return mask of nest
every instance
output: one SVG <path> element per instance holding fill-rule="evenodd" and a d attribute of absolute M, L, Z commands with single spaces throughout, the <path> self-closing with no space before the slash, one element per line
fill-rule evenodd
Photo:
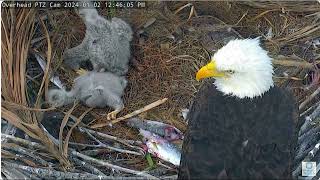
<path fill-rule="evenodd" d="M 264 45 L 274 59 L 275 73 L 274 80 L 279 86 L 290 89 L 295 95 L 303 124 L 305 116 L 317 119 L 320 100 L 319 92 L 320 74 L 319 66 L 320 60 L 320 36 L 319 5 L 315 2 L 160 2 L 149 2 L 146 9 L 99 9 L 100 14 L 109 18 L 114 16 L 122 18 L 130 23 L 135 33 L 132 49 L 131 67 L 127 75 L 128 83 L 124 96 L 125 108 L 118 116 L 123 116 L 160 99 L 169 98 L 165 103 L 139 115 L 144 118 L 161 121 L 174 126 L 183 131 L 186 130 L 187 125 L 181 115 L 181 110 L 189 107 L 200 84 L 194 77 L 197 69 L 208 62 L 210 56 L 232 38 L 244 38 L 261 36 Z M 87 107 L 79 105 L 55 109 L 45 109 L 45 95 L 50 87 L 48 75 L 55 72 L 69 88 L 77 74 L 64 66 L 62 56 L 65 49 L 79 45 L 85 34 L 85 26 L 73 9 L 49 9 L 45 10 L 23 9 L 5 9 L 2 13 L 2 32 L 6 32 L 2 39 L 2 102 L 3 119 L 8 122 L 3 137 L 7 143 L 2 146 L 4 166 L 3 174 L 8 177 L 24 177 L 97 178 L 97 176 L 116 177 L 135 177 L 148 167 L 140 148 L 141 142 L 137 131 L 128 127 L 125 123 L 118 123 L 114 126 L 92 131 L 87 125 L 97 124 L 106 122 L 104 115 L 111 109 L 94 109 L 89 111 Z M 53 126 L 60 129 L 58 147 L 48 132 L 44 131 L 40 122 L 47 114 L 42 112 L 56 112 L 60 118 Z M 175 178 L 176 168 L 169 165 L 161 165 L 154 170 L 145 171 L 144 177 Z M 48 61 L 47 69 L 43 74 L 33 55 L 38 54 Z M 29 140 L 20 139 L 10 130 L 11 124 L 20 129 L 30 136 Z M 308 153 L 315 145 L 308 141 L 307 148 L 303 150 L 300 160 L 308 157 Z M 105 141 L 111 142 L 111 147 L 92 145 L 100 142 L 106 145 Z M 318 129 L 319 124 L 306 125 L 307 129 Z M 47 167 L 53 167 L 53 174 L 45 171 Z M 80 166 L 83 162 L 89 164 L 87 169 Z M 18 164 L 12 158 L 22 157 Z M 39 149 L 39 153 L 33 154 L 32 148 Z M 37 170 L 43 173 L 38 175 L 34 174 Z M 18 150 L 23 148 L 25 152 Z"/>

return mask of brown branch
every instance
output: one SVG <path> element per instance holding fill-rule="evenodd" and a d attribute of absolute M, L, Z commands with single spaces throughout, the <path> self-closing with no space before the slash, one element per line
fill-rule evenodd
<path fill-rule="evenodd" d="M 114 124 L 119 122 L 130 118 L 135 116 L 139 114 L 147 111 L 153 108 L 162 104 L 168 100 L 168 98 L 164 98 L 164 99 L 159 100 L 152 103 L 144 107 L 133 112 L 121 117 L 111 121 L 112 122 L 106 123 L 97 124 L 92 126 L 90 127 L 92 128 L 100 128 L 108 125 L 112 126 Z"/>
<path fill-rule="evenodd" d="M 277 59 L 273 59 L 272 63 L 275 65 L 278 65 L 292 67 L 298 67 L 306 69 L 313 69 L 315 66 L 311 63 L 301 61 L 287 60 L 279 58 L 275 58 Z"/>
<path fill-rule="evenodd" d="M 320 87 L 318 87 L 318 89 L 314 91 L 311 95 L 306 98 L 305 101 L 302 102 L 299 106 L 299 110 L 303 109 L 308 103 L 320 93 Z"/>
<path fill-rule="evenodd" d="M 309 113 L 310 111 L 314 109 L 320 105 L 320 101 L 316 103 L 315 104 L 310 106 L 309 108 L 304 111 L 305 112 L 300 113 L 299 117 L 302 117 Z"/>

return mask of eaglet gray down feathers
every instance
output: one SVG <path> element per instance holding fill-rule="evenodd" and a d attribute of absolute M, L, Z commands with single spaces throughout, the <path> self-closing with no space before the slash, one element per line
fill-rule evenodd
<path fill-rule="evenodd" d="M 114 119 L 117 113 L 121 111 L 124 106 L 121 97 L 127 84 L 125 77 L 115 75 L 111 73 L 107 72 L 88 72 L 85 74 L 80 76 L 74 80 L 74 84 L 73 88 L 69 91 L 54 89 L 49 90 L 48 96 L 48 100 L 51 105 L 58 107 L 72 103 L 77 100 L 81 101 L 84 104 L 89 107 L 94 107 L 103 108 L 108 106 L 114 109 L 114 111 L 108 114 L 108 119 Z"/>

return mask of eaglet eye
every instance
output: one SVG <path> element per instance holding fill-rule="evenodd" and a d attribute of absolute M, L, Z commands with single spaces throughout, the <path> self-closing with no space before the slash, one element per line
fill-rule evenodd
<path fill-rule="evenodd" d="M 98 40 L 96 39 L 95 38 L 92 42 L 92 44 L 97 44 Z"/>

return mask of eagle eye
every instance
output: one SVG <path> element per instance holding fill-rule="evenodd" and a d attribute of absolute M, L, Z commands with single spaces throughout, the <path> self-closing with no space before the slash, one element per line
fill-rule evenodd
<path fill-rule="evenodd" d="M 236 72 L 233 70 L 226 70 L 228 71 L 224 71 L 227 72 L 229 74 L 234 74 Z"/>

